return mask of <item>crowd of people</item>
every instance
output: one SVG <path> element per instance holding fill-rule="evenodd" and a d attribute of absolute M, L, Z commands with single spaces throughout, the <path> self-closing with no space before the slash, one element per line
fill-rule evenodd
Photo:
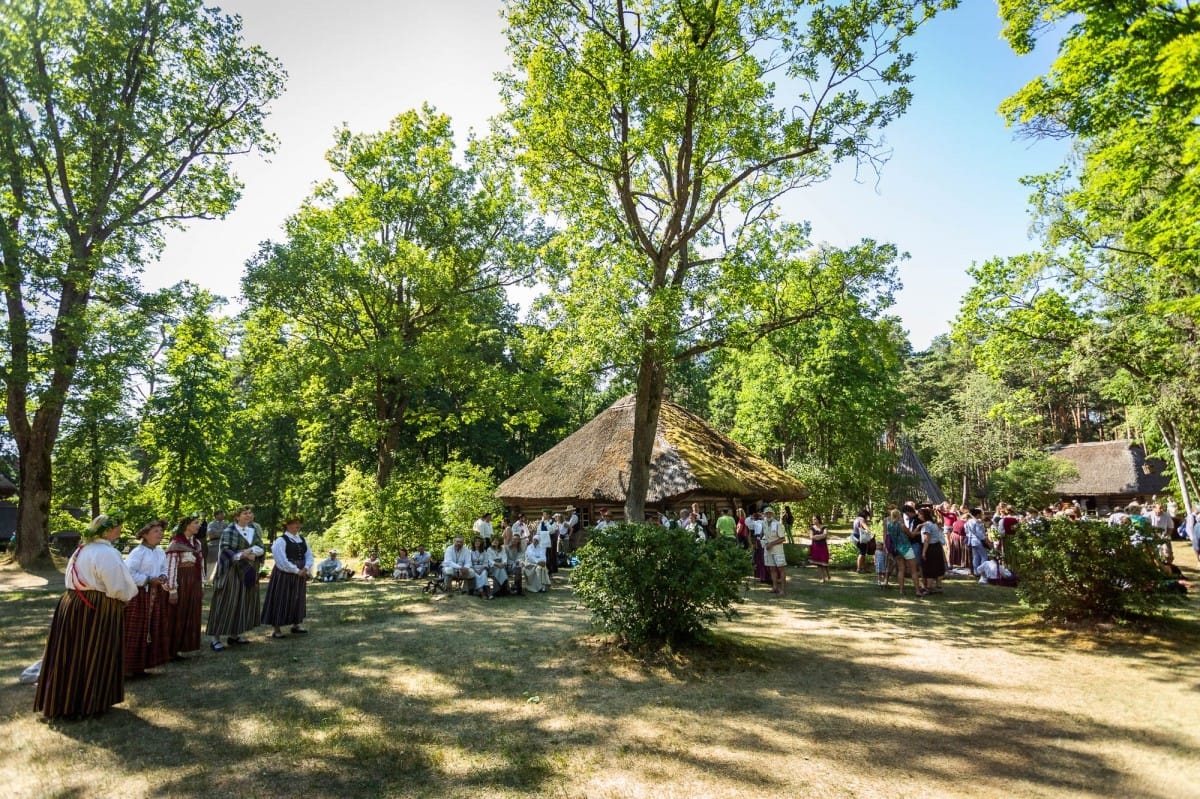
<path fill-rule="evenodd" d="M 213 587 L 204 635 L 214 653 L 248 642 L 246 633 L 261 624 L 271 626 L 273 639 L 306 634 L 307 584 L 314 577 L 314 555 L 300 531 L 303 521 L 298 515 L 283 520 L 283 531 L 270 545 L 274 562 L 264 597 L 260 599 L 260 580 L 267 546 L 251 506 L 242 506 L 228 524 L 219 512 L 207 529 L 196 514 L 179 518 L 165 547 L 166 520 L 151 520 L 136 532 L 137 543 L 124 558 L 112 544 L 122 535 L 124 519 L 116 511 L 95 518 L 66 566 L 65 591 L 54 613 L 42 661 L 34 708 L 48 718 L 95 716 L 123 700 L 124 681 L 202 648 L 202 608 L 206 573 Z M 1014 584 L 1015 577 L 1005 564 L 1004 543 L 1022 524 L 1040 516 L 1082 517 L 1077 504 L 1020 515 L 1003 502 L 991 513 L 950 503 L 918 505 L 911 502 L 887 507 L 877 529 L 865 508 L 853 520 L 849 541 L 857 548 L 856 572 L 874 572 L 878 586 L 889 588 L 894 574 L 901 596 L 911 581 L 913 596 L 941 593 L 943 577 L 952 570 L 991 583 Z M 546 512 L 533 524 L 521 513 L 497 529 L 487 512 L 474 521 L 471 545 L 457 535 L 438 561 L 424 546 L 397 554 L 391 574 L 395 579 L 423 579 L 448 593 L 456 588 L 483 598 L 549 591 L 560 564 L 581 544 L 579 516 L 571 505 L 559 513 Z M 777 596 L 787 593 L 785 544 L 795 541 L 792 508 L 785 506 L 779 519 L 770 505 L 753 512 L 724 508 L 712 523 L 697 504 L 674 515 L 653 514 L 652 522 L 688 530 L 700 541 L 720 536 L 752 550 L 755 576 Z M 1190 540 L 1200 562 L 1200 506 L 1178 518 L 1168 503 L 1152 503 L 1147 512 L 1136 502 L 1107 516 L 1109 525 L 1129 524 L 1135 533 L 1158 542 L 1165 569 L 1172 569 L 1170 539 L 1177 535 Z M 809 558 L 822 584 L 830 580 L 829 529 L 816 514 L 808 526 Z M 354 576 L 333 550 L 315 569 L 316 578 L 325 582 Z M 384 573 L 376 551 L 371 549 L 363 563 L 363 578 L 375 579 Z M 606 508 L 600 510 L 593 532 L 614 524 Z"/>

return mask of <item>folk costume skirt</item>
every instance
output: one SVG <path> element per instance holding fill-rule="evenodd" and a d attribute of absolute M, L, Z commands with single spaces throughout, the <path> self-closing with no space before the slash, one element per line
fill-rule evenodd
<path fill-rule="evenodd" d="M 45 649 L 33 709 L 48 718 L 80 718 L 101 714 L 124 700 L 124 603 L 97 591 L 76 592 L 69 589 L 61 598 L 55 611 Z"/>
<path fill-rule="evenodd" d="M 202 570 L 199 563 L 179 565 L 177 604 L 167 604 L 168 634 L 168 655 L 174 657 L 177 653 L 195 651 L 201 649 L 201 630 L 203 595 Z"/>
<path fill-rule="evenodd" d="M 261 615 L 259 586 L 256 566 L 243 560 L 219 564 L 216 576 L 214 590 L 210 606 L 206 634 L 210 636 L 238 636 L 258 625 Z"/>
<path fill-rule="evenodd" d="M 124 639 L 125 654 L 124 659 L 125 676 L 141 673 L 166 663 L 170 656 L 166 614 L 167 594 L 155 585 L 149 585 L 140 589 L 135 597 L 125 606 Z"/>
<path fill-rule="evenodd" d="M 297 625 L 304 621 L 306 614 L 306 604 L 307 582 L 302 575 L 285 572 L 273 567 L 267 587 L 261 618 L 261 622 L 266 625 L 276 626 Z"/>

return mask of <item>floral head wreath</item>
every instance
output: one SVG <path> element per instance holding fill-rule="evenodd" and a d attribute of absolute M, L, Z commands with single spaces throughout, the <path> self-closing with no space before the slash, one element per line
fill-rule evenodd
<path fill-rule="evenodd" d="M 102 536 L 108 531 L 123 524 L 124 520 L 124 513 L 119 510 L 113 509 L 106 514 L 102 514 L 96 517 L 87 528 L 86 537 L 91 538 L 96 538 Z"/>
<path fill-rule="evenodd" d="M 183 533 L 190 523 L 200 518 L 200 514 L 196 513 L 189 513 L 191 514 L 184 515 L 175 526 L 173 530 L 174 534 Z"/>

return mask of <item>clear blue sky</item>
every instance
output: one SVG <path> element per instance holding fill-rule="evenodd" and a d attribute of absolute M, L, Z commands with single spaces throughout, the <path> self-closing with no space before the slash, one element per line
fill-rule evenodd
<path fill-rule="evenodd" d="M 264 239 L 279 238 L 281 223 L 328 173 L 323 158 L 335 128 L 344 121 L 357 131 L 381 130 L 396 114 L 427 101 L 451 116 L 461 140 L 470 128 L 481 132 L 500 107 L 492 76 L 507 65 L 497 3 L 486 0 L 231 0 L 219 5 L 243 17 L 245 37 L 280 59 L 289 73 L 286 94 L 274 105 L 268 124 L 280 142 L 269 163 L 254 157 L 242 159 L 236 168 L 247 186 L 238 208 L 225 220 L 196 223 L 186 231 L 170 235 L 160 263 L 149 266 L 143 278 L 148 287 L 166 286 L 185 278 L 237 302 L 243 265 Z M 791 217 L 812 221 L 814 240 L 846 245 L 863 237 L 893 242 L 913 257 L 899 269 L 904 288 L 894 310 L 902 318 L 915 348 L 923 349 L 936 334 L 947 332 L 961 297 L 970 286 L 964 269 L 973 262 L 1028 250 L 1027 190 L 1017 183 L 1019 177 L 1052 169 L 1062 161 L 1064 144 L 1017 141 L 995 110 L 1003 98 L 1046 69 L 1054 53 L 1045 50 L 1018 59 L 1002 39 L 994 0 L 963 0 L 962 7 L 931 22 L 916 38 L 915 99 L 908 114 L 885 132 L 894 153 L 877 182 L 872 172 L 856 183 L 852 170 L 844 170 L 828 183 L 793 193 L 784 206 Z"/>

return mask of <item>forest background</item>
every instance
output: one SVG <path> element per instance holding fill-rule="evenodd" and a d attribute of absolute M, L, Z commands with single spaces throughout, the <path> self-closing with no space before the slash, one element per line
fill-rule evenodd
<path fill-rule="evenodd" d="M 49 531 L 77 525 L 64 509 L 123 507 L 132 520 L 250 503 L 271 531 L 288 512 L 350 549 L 440 543 L 490 504 L 494 486 L 618 397 L 641 388 L 646 341 L 655 342 L 660 390 L 797 476 L 814 492 L 805 511 L 878 505 L 906 490 L 894 477 L 898 441 L 908 438 L 955 500 L 995 502 L 1000 486 L 1034 485 L 1054 477 L 1044 453 L 1055 444 L 1132 436 L 1177 465 L 1173 493 L 1196 495 L 1192 473 L 1200 416 L 1196 384 L 1199 220 L 1200 10 L 1188 2 L 1001 1 L 1006 37 L 1016 52 L 1058 47 L 1050 69 L 1006 100 L 1001 111 L 1020 135 L 1069 143 L 1061 168 L 1026 178 L 1035 240 L 1028 253 L 962 264 L 972 281 L 949 332 L 916 352 L 894 310 L 905 243 L 814 244 L 808 226 L 773 201 L 832 177 L 837 163 L 887 171 L 879 132 L 908 108 L 906 44 L 926 15 L 959 13 L 952 2 L 868 2 L 830 5 L 847 12 L 806 18 L 810 49 L 854 42 L 875 101 L 837 105 L 846 123 L 812 140 L 811 160 L 742 196 L 740 228 L 724 213 L 697 227 L 694 254 L 672 289 L 659 297 L 622 241 L 637 225 L 610 227 L 599 213 L 620 191 L 583 198 L 554 192 L 555 152 L 572 152 L 536 114 L 536 73 L 549 56 L 512 39 L 505 108 L 492 133 L 465 141 L 432 105 L 400 113 L 381 131 L 337 130 L 328 144 L 327 167 L 276 236 L 245 261 L 240 309 L 191 282 L 149 291 L 141 283 L 172 224 L 229 213 L 240 189 L 230 164 L 245 151 L 272 149 L 263 120 L 287 80 L 278 61 L 242 42 L 239 21 L 175 3 L 176 20 L 88 17 L 65 1 L 8 5 L 4 13 L 38 35 L 3 40 L 4 168 L 5 412 L 0 466 L 22 489 L 22 506 L 46 508 L 20 557 L 37 558 Z M 87 41 L 86 63 L 121 65 L 128 49 L 104 30 L 138 30 L 175 32 L 154 44 L 179 60 L 153 94 L 159 116 L 89 106 L 79 80 L 110 81 L 115 98 L 142 86 L 117 68 L 88 71 L 36 56 L 35 41 Z M 118 168 L 130 154 L 115 129 L 155 136 L 159 120 L 205 131 L 139 173 Z M 735 3 L 725 34 L 782 30 L 775 43 L 791 46 L 785 3 Z M 532 1 L 507 5 L 509 31 L 549 19 L 546 5 Z M 677 121 L 668 102 L 640 107 L 647 130 L 672 129 Z M 87 170 L 107 157 L 128 183 L 114 187 Z M 603 63 L 644 66 L 637 42 Z M 523 315 L 508 290 L 518 285 L 538 295 Z M 239 89 L 204 104 L 200 83 Z M 764 141 L 729 135 L 731 157 Z M 753 91 L 742 75 L 725 75 L 713 85 Z M 139 13 L 137 3 L 105 4 L 113 16 Z M 675 319 L 667 351 L 661 331 L 646 322 Z M 732 99 L 767 109 L 773 98 L 750 94 Z M 670 5 L 638 4 L 649 20 Z M 117 210 L 100 224 L 102 199 Z"/>

